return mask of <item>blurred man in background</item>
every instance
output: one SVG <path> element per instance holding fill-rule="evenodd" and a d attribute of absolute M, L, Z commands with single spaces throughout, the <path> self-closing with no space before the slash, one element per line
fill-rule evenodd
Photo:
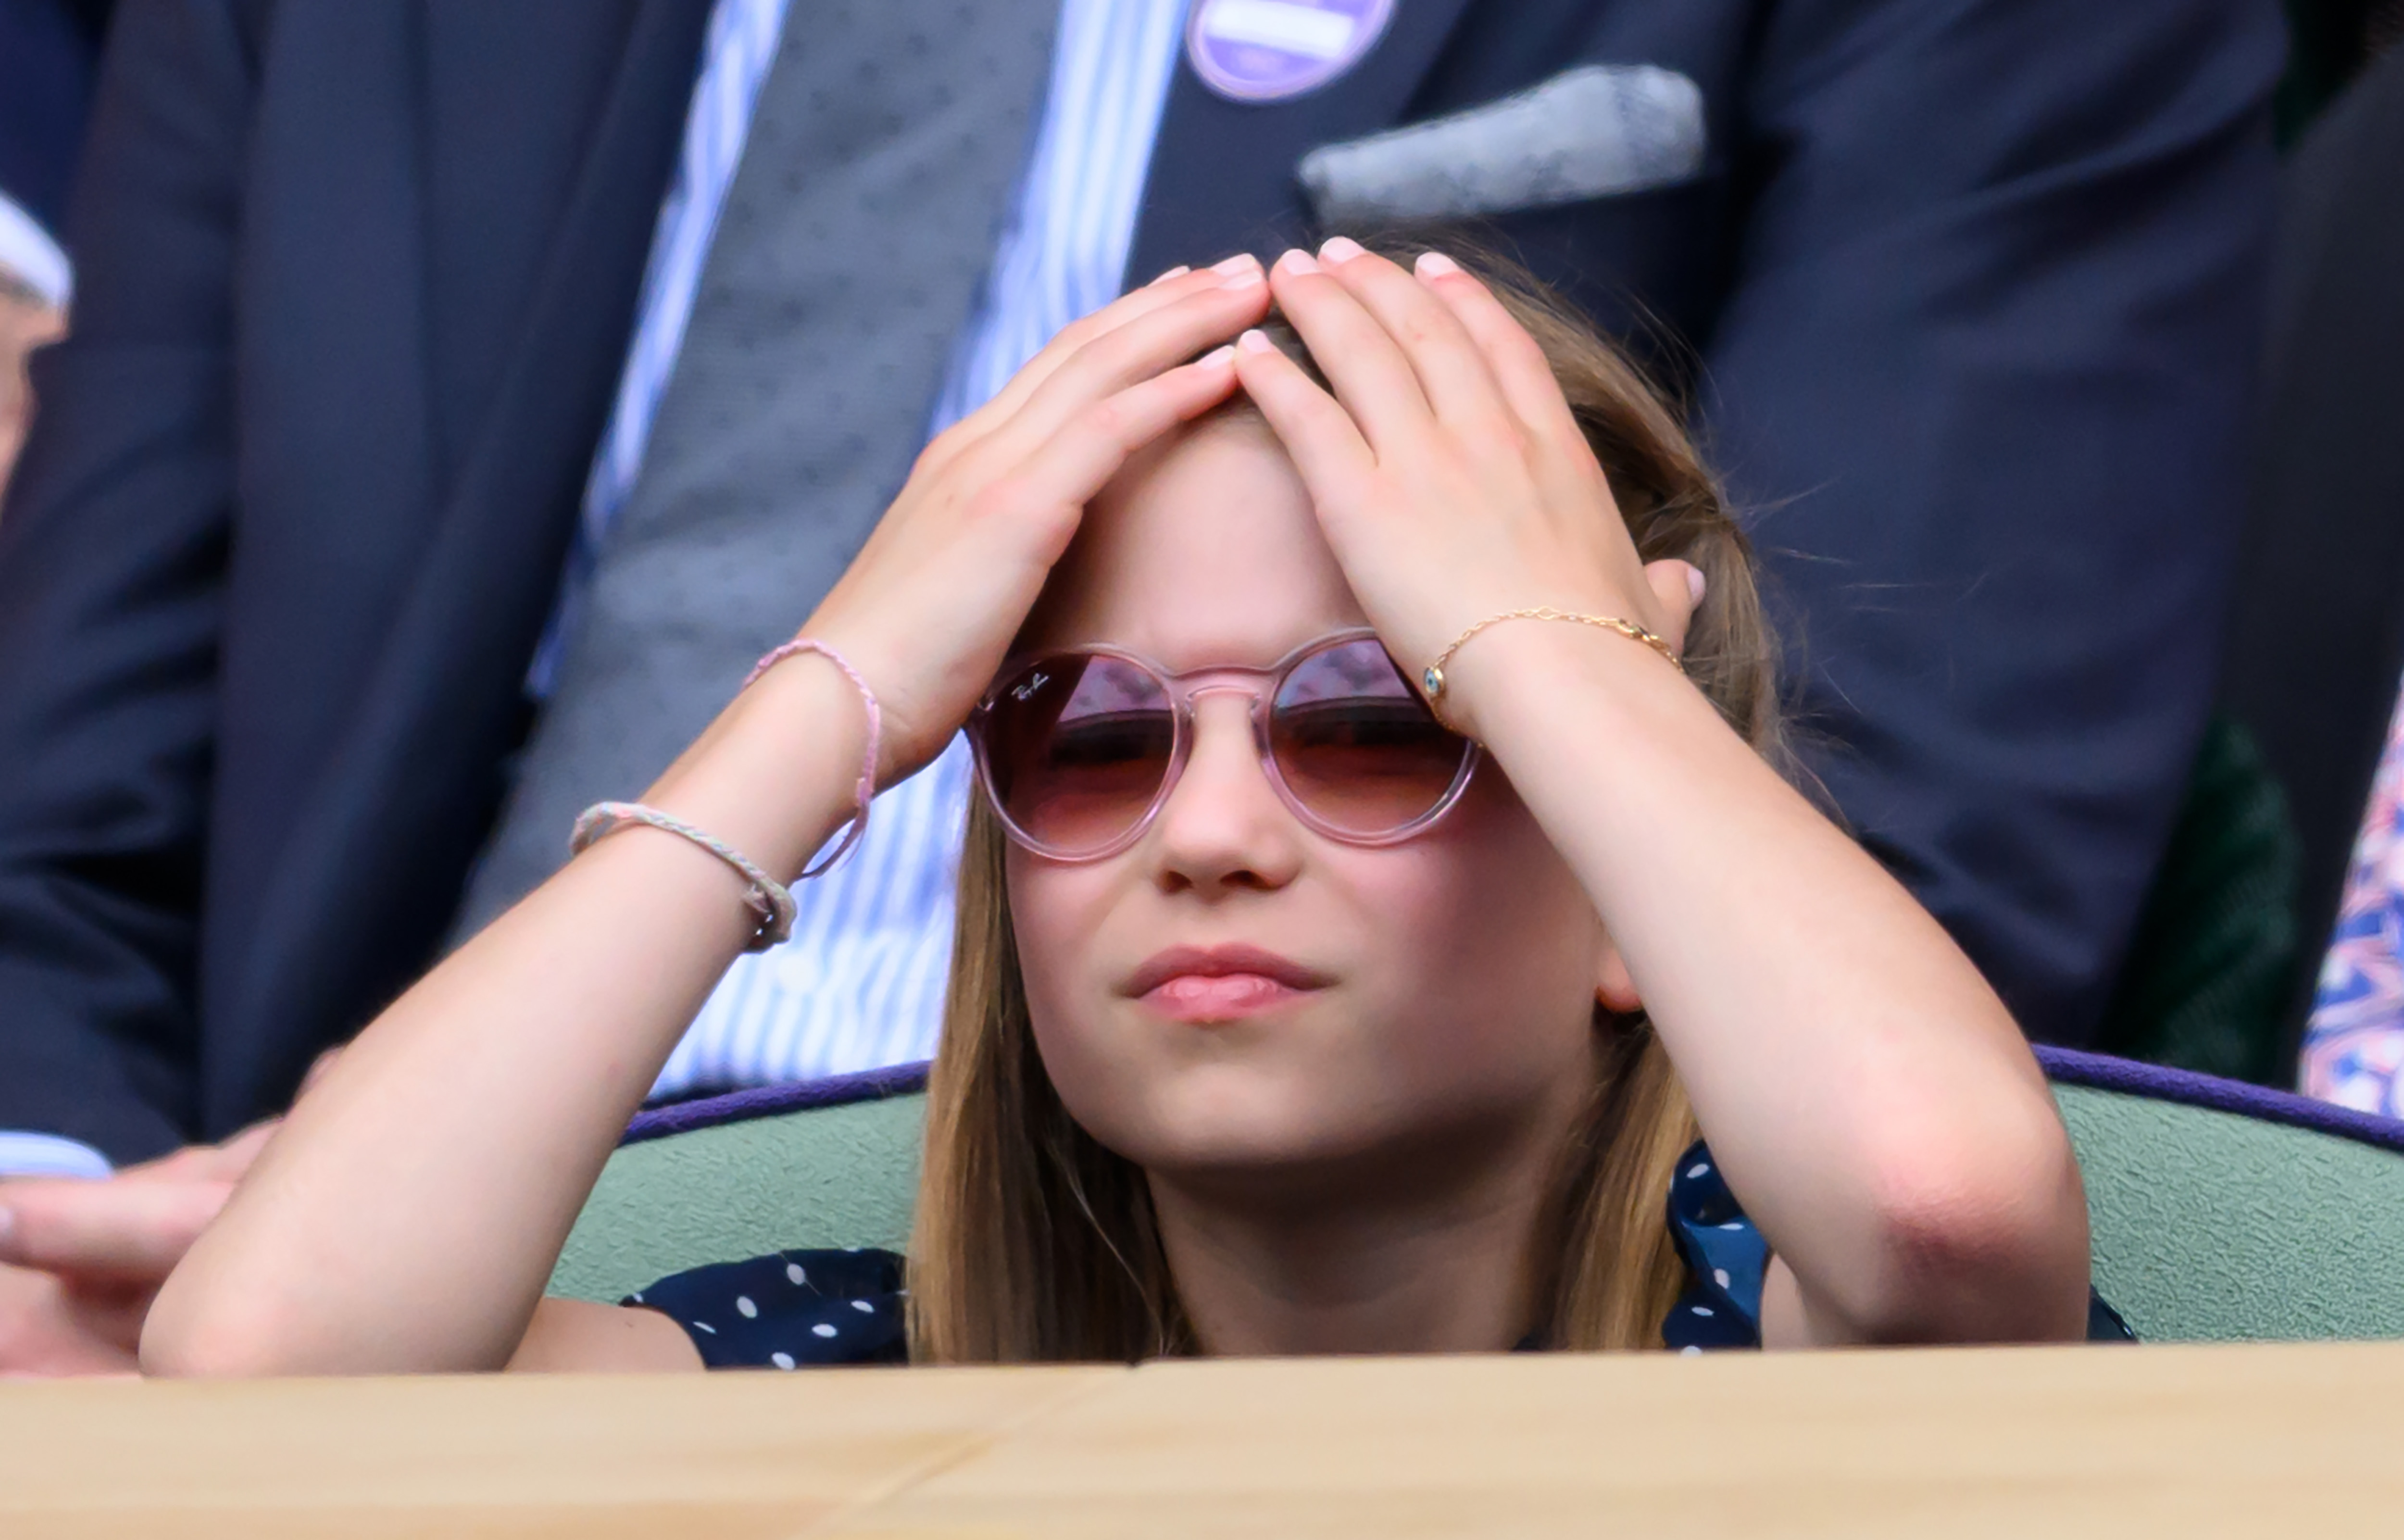
<path fill-rule="evenodd" d="M 2090 1030 L 2178 795 L 2209 697 L 2270 194 L 2269 101 L 2283 46 L 2273 0 L 558 0 L 446 5 L 130 0 L 117 28 L 75 233 L 82 273 L 77 335 L 36 370 L 46 411 L 0 528 L 0 1126 L 61 1163 L 143 1159 L 280 1109 L 313 1054 L 356 1029 L 437 952 L 548 874 L 578 808 L 646 784 L 844 568 L 929 430 L 976 405 L 1058 327 L 1166 266 L 1397 222 L 1475 220 L 1608 325 L 1698 360 L 1698 404 L 1804 631 L 1797 692 L 1827 747 L 1817 768 L 1866 838 L 1959 935 L 2037 1034 L 2076 1041 Z M 854 859 L 805 890 L 795 941 L 732 971 L 662 1077 L 661 1095 L 924 1057 L 940 1005 L 965 760 L 956 752 L 888 795 Z M 247 1143 L 70 1194 L 0 1187 L 0 1256 L 73 1275 L 60 1234 L 105 1235 L 119 1300 L 137 1299 Z M 20 1338 L 57 1344 L 87 1320 L 54 1292 Z"/>

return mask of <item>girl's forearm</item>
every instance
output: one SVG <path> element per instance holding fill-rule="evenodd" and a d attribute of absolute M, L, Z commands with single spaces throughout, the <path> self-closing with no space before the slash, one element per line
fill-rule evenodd
<path fill-rule="evenodd" d="M 2074 1158 L 2040 1072 L 2006 1008 L 1943 930 L 1899 885 L 1726 729 L 1709 702 L 1645 648 L 1585 627 L 1527 623 L 1495 628 L 1461 658 L 1489 746 L 1602 914 L 1732 1184 L 1802 1287 L 1810 1319 L 1832 1337 L 2047 1336 L 2076 1332 L 2084 1316 L 2085 1215 Z"/>
<path fill-rule="evenodd" d="M 150 1371 L 201 1375 L 497 1369 L 516 1350 L 564 1239 L 618 1136 L 686 1027 L 757 926 L 739 875 L 681 838 L 636 826 L 605 838 L 454 954 L 384 1012 L 297 1107 L 233 1198 L 162 1289 L 144 1331 L 143 1362 Z M 643 799 L 719 837 L 781 879 L 791 875 L 850 813 L 863 748 L 865 715 L 848 682 L 820 659 L 785 663 L 737 700 Z"/>

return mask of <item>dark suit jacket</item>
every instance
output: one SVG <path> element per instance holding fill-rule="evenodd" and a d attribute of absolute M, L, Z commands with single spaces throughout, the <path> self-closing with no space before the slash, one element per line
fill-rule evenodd
<path fill-rule="evenodd" d="M 355 1029 L 429 959 L 491 815 L 520 722 L 520 692 L 619 368 L 639 273 L 692 82 L 706 0 L 149 1 L 119 15 L 74 231 L 86 262 L 77 335 L 43 362 L 44 416 L 0 529 L 0 1124 L 80 1136 L 122 1157 L 230 1128 L 279 1104 L 317 1047 Z M 1486 102 L 1584 62 L 1662 64 L 1700 85 L 1712 146 L 1701 177 L 1676 188 L 1502 217 L 1495 227 L 1535 268 L 1618 325 L 1643 310 L 1700 351 L 1712 434 L 1790 604 L 1810 621 L 1797 679 L 1815 724 L 1842 742 L 1821 768 L 1861 832 L 1963 938 L 2039 1033 L 2076 1040 L 2090 1028 L 2169 819 L 2208 696 L 2235 512 L 2233 441 L 2250 370 L 2271 172 L 2266 105 L 2281 40 L 2270 0 L 1404 0 L 1391 34 L 1350 76 L 1274 107 L 1223 103 L 1181 68 L 1168 103 L 1130 264 L 1137 274 L 1302 232 L 1296 159 L 1313 147 Z"/>
<path fill-rule="evenodd" d="M 2285 793 L 2300 838 L 2299 963 L 2286 1023 L 2290 1046 L 2301 1029 L 2404 670 L 2404 48 L 2374 65 L 2328 112 L 2293 156 L 2285 173 L 2256 462 L 2225 693 L 2230 712 L 2250 730 Z"/>
<path fill-rule="evenodd" d="M 57 0 L 0 0 L 0 191 L 53 232 L 60 225 L 90 106 L 103 7 Z"/>

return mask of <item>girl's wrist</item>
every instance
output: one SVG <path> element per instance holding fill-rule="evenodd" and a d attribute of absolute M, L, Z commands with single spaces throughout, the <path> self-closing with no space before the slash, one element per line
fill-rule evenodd
<path fill-rule="evenodd" d="M 644 796 L 643 801 L 699 827 L 743 853 L 781 881 L 790 881 L 857 811 L 857 787 L 869 730 L 865 703 L 852 681 L 828 658 L 804 653 L 780 661 L 741 692 L 694 744 Z"/>
<path fill-rule="evenodd" d="M 1447 663 L 1445 696 L 1439 707 L 1449 721 L 1504 760 L 1524 742 L 1531 748 L 1572 717 L 1584 717 L 1592 704 L 1677 697 L 1708 707 L 1673 663 L 1640 639 L 1600 627 L 1556 621 L 1511 620 L 1478 633 Z"/>

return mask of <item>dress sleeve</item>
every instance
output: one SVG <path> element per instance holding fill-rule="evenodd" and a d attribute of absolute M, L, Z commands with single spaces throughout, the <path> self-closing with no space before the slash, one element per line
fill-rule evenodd
<path fill-rule="evenodd" d="M 1698 1140 L 1681 1156 L 1670 1187 L 1667 1214 L 1670 1229 L 1686 1267 L 1686 1285 L 1662 1324 L 1664 1346 L 1674 1351 L 1692 1354 L 1710 1350 L 1760 1348 L 1761 1300 L 1769 1252 L 1766 1240 L 1741 1211 L 1706 1144 Z"/>
<path fill-rule="evenodd" d="M 903 1363 L 907 1360 L 903 1258 L 890 1252 L 806 1250 L 703 1267 L 667 1277 L 622 1300 L 622 1306 L 655 1309 L 684 1328 L 707 1368 L 793 1368 Z"/>

